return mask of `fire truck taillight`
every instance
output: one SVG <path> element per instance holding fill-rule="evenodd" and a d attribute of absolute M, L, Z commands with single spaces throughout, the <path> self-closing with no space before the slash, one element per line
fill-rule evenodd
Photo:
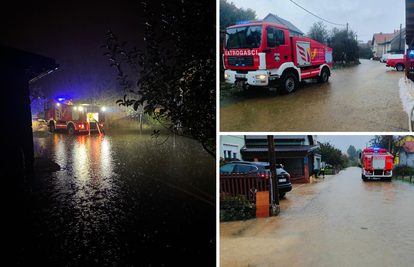
<path fill-rule="evenodd" d="M 100 123 L 100 126 L 103 127 L 103 125 L 104 124 Z"/>

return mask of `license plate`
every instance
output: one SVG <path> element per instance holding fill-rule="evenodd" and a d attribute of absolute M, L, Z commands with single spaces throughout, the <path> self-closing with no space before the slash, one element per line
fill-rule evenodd
<path fill-rule="evenodd" d="M 238 78 L 246 78 L 246 75 L 244 74 L 236 74 L 235 77 Z"/>
<path fill-rule="evenodd" d="M 279 182 L 286 182 L 286 179 L 279 179 Z"/>

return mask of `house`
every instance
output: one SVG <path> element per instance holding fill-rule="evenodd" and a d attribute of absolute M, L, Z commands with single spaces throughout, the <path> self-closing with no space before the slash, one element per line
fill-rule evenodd
<path fill-rule="evenodd" d="M 243 135 L 220 135 L 220 143 L 219 141 L 220 149 L 220 158 L 223 158 L 224 160 L 235 159 L 241 160 L 242 158 L 241 157 L 240 150 L 244 145 L 245 144 Z"/>
<path fill-rule="evenodd" d="M 404 53 L 407 47 L 405 44 L 406 42 L 405 37 L 406 39 L 406 28 L 403 28 L 400 35 L 400 30 L 394 30 L 394 33 L 383 33 L 381 32 L 373 35 L 372 43 L 374 58 L 380 58 L 384 54 L 388 53 L 392 54 L 399 53 Z"/>
<path fill-rule="evenodd" d="M 55 63 L 55 59 L 46 57 L 29 52 L 6 46 L 0 44 L 0 55 L 1 59 L 0 68 L 0 94 L 3 102 L 0 108 L 2 114 L 7 114 L 7 116 L 3 116 L 3 125 L 7 125 L 6 131 L 3 131 L 2 136 L 4 141 L 2 147 L 6 154 L 0 162 L 0 177 L 5 178 L 7 182 L 12 185 L 21 185 L 25 181 L 31 181 L 34 177 L 34 155 L 33 142 L 32 119 L 30 100 L 29 84 L 32 83 L 58 69 L 59 65 Z"/>
<path fill-rule="evenodd" d="M 269 13 L 262 21 L 264 22 L 273 23 L 286 26 L 289 29 L 290 37 L 295 36 L 303 37 L 304 35 L 305 34 L 290 22 L 276 15 Z"/>
<path fill-rule="evenodd" d="M 317 145 L 316 136 L 308 135 L 278 135 L 274 137 L 276 157 L 276 163 L 284 165 L 284 169 L 291 174 L 291 183 L 306 183 L 310 181 L 309 177 L 312 175 L 315 169 L 320 169 L 321 163 L 320 147 Z M 240 152 L 243 160 L 248 161 L 256 161 L 269 162 L 267 136 L 265 135 L 245 135 L 244 137 L 245 145 L 241 148 Z"/>
<path fill-rule="evenodd" d="M 414 141 L 414 136 L 412 135 L 406 135 L 408 136 L 403 136 L 399 138 L 400 139 L 396 142 L 396 146 L 405 146 L 403 145 L 407 142 Z M 396 165 L 400 164 L 400 158 L 398 153 L 397 153 L 394 159 L 394 164 Z"/>
<path fill-rule="evenodd" d="M 403 145 L 405 150 L 405 152 L 400 153 L 399 156 L 399 164 L 407 166 L 414 167 L 414 141 L 405 141 Z"/>

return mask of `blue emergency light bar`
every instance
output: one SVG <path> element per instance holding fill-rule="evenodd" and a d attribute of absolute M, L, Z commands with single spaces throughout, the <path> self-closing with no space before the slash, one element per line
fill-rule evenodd
<path fill-rule="evenodd" d="M 409 53 L 410 55 L 414 55 L 414 50 L 410 50 Z"/>
<path fill-rule="evenodd" d="M 236 25 L 246 24 L 250 24 L 250 21 L 243 21 L 239 22 L 236 22 Z"/>
<path fill-rule="evenodd" d="M 66 99 L 64 98 L 58 98 L 58 101 L 62 101 Z"/>

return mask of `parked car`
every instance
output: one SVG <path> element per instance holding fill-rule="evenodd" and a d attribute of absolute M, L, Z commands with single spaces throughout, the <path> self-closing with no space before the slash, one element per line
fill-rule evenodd
<path fill-rule="evenodd" d="M 381 58 L 380 57 L 380 62 L 385 63 L 386 63 L 388 58 L 391 54 L 383 54 Z"/>
<path fill-rule="evenodd" d="M 220 173 L 232 173 L 253 174 L 257 172 L 262 172 L 262 177 L 267 178 L 269 177 L 269 170 L 264 168 L 269 165 L 269 163 L 261 162 L 236 161 L 232 161 L 220 167 Z M 277 172 L 279 193 L 279 197 L 285 197 L 286 193 L 292 190 L 292 186 L 290 180 L 290 174 L 284 170 L 282 165 L 277 164 L 276 168 Z M 257 191 L 256 189 L 254 193 Z"/>
<path fill-rule="evenodd" d="M 387 60 L 386 66 L 389 67 L 395 67 L 397 71 L 402 71 L 405 69 L 406 59 L 405 54 L 393 54 L 395 55 L 390 55 Z M 411 59 L 411 63 L 413 63 L 414 61 L 414 59 Z"/>

